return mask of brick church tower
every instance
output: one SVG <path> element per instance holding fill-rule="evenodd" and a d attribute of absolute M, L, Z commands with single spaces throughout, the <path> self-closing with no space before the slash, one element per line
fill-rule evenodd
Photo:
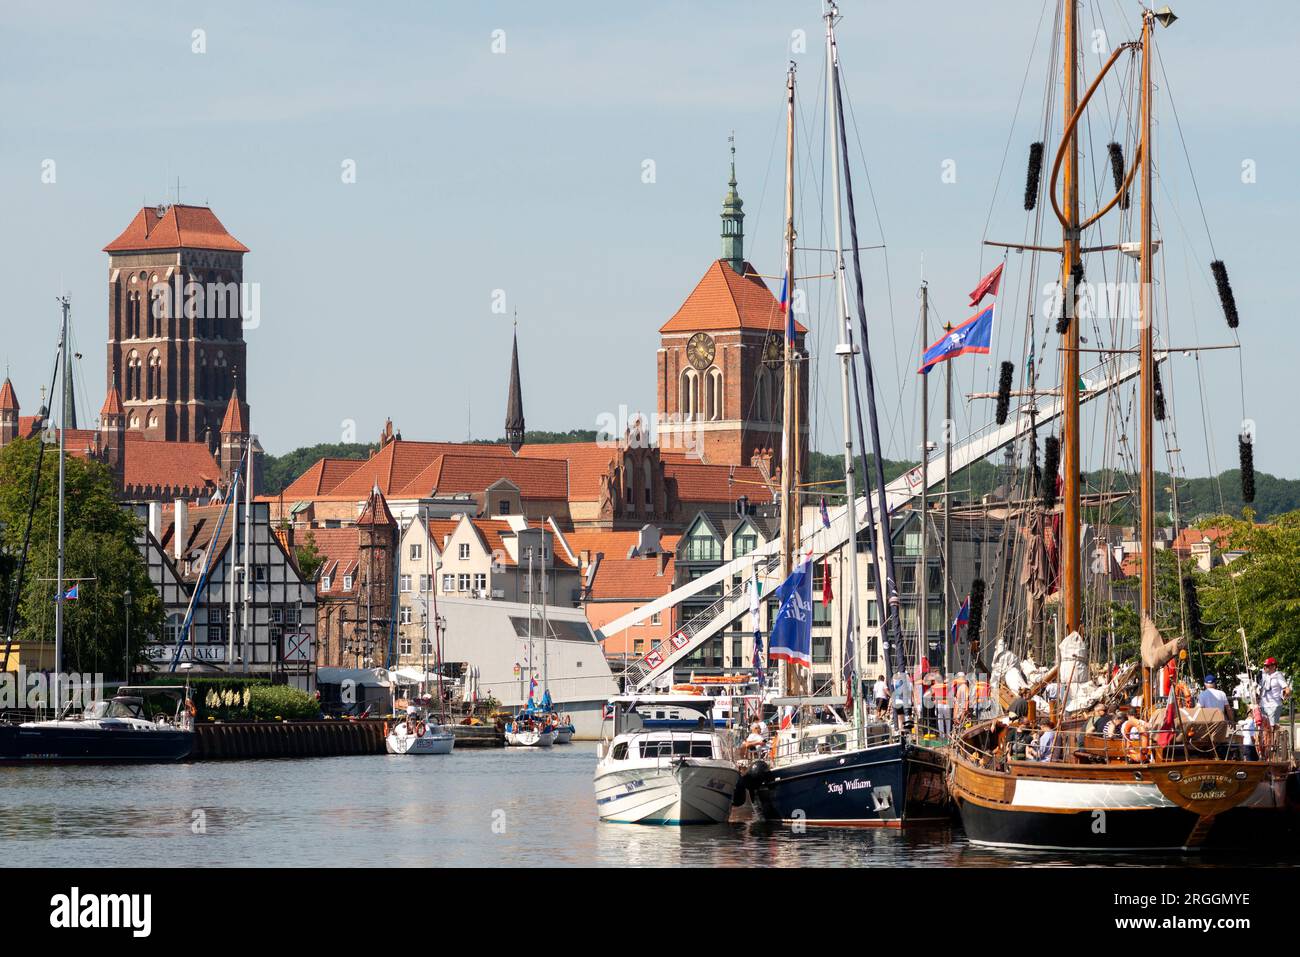
<path fill-rule="evenodd" d="M 127 429 L 155 440 L 205 442 L 215 451 L 223 415 L 237 380 L 245 382 L 246 347 L 243 336 L 242 257 L 249 250 L 230 234 L 208 207 L 179 205 L 141 208 L 124 232 L 104 248 L 109 255 L 108 381 L 119 388 Z"/>
<path fill-rule="evenodd" d="M 660 328 L 661 344 L 657 354 L 658 430 L 660 448 L 700 454 L 708 464 L 750 465 L 769 457 L 774 468 L 781 457 L 784 335 L 785 318 L 781 305 L 743 255 L 743 203 L 737 192 L 733 149 L 729 187 L 722 208 L 722 258 L 714 261 L 678 311 Z M 801 359 L 797 394 L 801 462 L 807 462 L 808 437 L 807 404 L 808 388 L 804 325 L 795 321 L 795 348 Z"/>

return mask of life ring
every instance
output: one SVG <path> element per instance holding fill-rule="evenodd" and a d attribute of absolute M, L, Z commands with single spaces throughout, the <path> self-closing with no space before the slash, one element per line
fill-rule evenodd
<path fill-rule="evenodd" d="M 426 728 L 425 722 L 421 720 L 416 722 L 414 726 L 414 737 L 421 738 L 425 735 Z"/>
<path fill-rule="evenodd" d="M 1129 716 L 1121 725 L 1120 734 L 1125 742 L 1126 750 L 1129 758 L 1137 763 L 1146 763 L 1147 755 L 1147 749 L 1143 744 L 1143 738 L 1147 732 L 1146 724 L 1142 721 Z"/>
<path fill-rule="evenodd" d="M 187 713 L 191 716 L 196 716 L 196 707 L 191 698 L 186 698 L 184 706 Z"/>

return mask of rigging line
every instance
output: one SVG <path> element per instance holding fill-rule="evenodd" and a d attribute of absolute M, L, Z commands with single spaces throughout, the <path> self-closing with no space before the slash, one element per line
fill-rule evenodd
<path fill-rule="evenodd" d="M 1159 67 L 1163 84 L 1162 89 L 1168 102 L 1175 121 L 1175 125 L 1187 164 L 1194 191 L 1201 214 L 1211 252 L 1212 258 L 1217 259 L 1212 235 L 1198 185 L 1192 165 L 1189 151 L 1169 82 L 1164 67 L 1163 59 L 1158 44 L 1154 44 L 1153 36 L 1153 46 L 1156 52 L 1156 62 Z"/>
<path fill-rule="evenodd" d="M 1015 133 L 1015 128 L 1033 64 L 1035 45 L 1031 44 L 1030 49 L 1012 117 L 1002 158 L 995 181 L 993 192 L 981 237 L 981 249 L 980 264 L 981 270 L 983 265 L 983 240 L 987 239 L 989 228 L 998 199 L 999 189 Z M 1054 0 L 1044 0 L 1040 12 L 1039 20 L 1034 30 L 1035 38 L 1040 35 L 1048 6 Z"/>

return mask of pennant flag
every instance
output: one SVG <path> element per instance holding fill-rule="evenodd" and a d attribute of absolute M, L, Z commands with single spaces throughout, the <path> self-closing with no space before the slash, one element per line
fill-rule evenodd
<path fill-rule="evenodd" d="M 984 277 L 970 294 L 970 306 L 977 306 L 986 295 L 997 296 L 1001 278 L 1005 263 L 1004 261 Z"/>
<path fill-rule="evenodd" d="M 769 639 L 769 661 L 784 660 L 789 663 L 811 668 L 811 634 L 812 612 L 811 578 L 809 563 L 806 558 L 778 588 L 777 595 L 780 605 Z"/>
<path fill-rule="evenodd" d="M 960 629 L 969 623 L 970 615 L 970 597 L 968 596 L 963 603 L 956 617 L 951 624 L 950 633 L 952 641 L 955 643 L 959 640 Z"/>
<path fill-rule="evenodd" d="M 966 353 L 975 353 L 986 354 L 990 351 L 991 335 L 994 320 L 995 304 L 991 305 L 961 325 L 952 329 L 926 350 L 918 373 L 927 373 L 936 364 Z"/>
<path fill-rule="evenodd" d="M 783 276 L 780 301 L 780 311 L 786 318 L 785 326 L 786 340 L 789 347 L 793 348 L 796 341 L 796 333 L 794 316 L 790 301 L 791 296 L 789 287 L 788 274 Z"/>
<path fill-rule="evenodd" d="M 534 694 L 538 684 L 535 674 L 530 679 L 528 696 L 529 706 L 529 710 L 532 710 L 533 704 Z"/>
<path fill-rule="evenodd" d="M 828 513 L 826 501 L 824 495 L 820 500 L 819 513 L 824 528 L 829 529 L 831 524 Z"/>
<path fill-rule="evenodd" d="M 765 675 L 763 669 L 760 592 L 760 587 L 756 572 L 750 578 L 750 610 L 754 636 L 754 666 L 756 681 L 760 687 L 765 686 Z"/>
<path fill-rule="evenodd" d="M 823 604 L 829 605 L 834 598 L 831 581 L 831 572 L 829 564 L 829 558 L 823 560 L 823 583 L 822 598 Z"/>

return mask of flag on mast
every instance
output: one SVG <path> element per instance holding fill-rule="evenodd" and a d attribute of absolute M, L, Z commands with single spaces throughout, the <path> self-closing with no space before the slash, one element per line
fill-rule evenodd
<path fill-rule="evenodd" d="M 776 591 L 780 607 L 770 633 L 768 655 L 769 661 L 782 660 L 805 667 L 811 668 L 811 639 L 812 605 L 810 562 L 807 556 Z"/>
<path fill-rule="evenodd" d="M 991 336 L 995 313 L 996 304 L 992 304 L 962 324 L 946 332 L 944 336 L 929 347 L 923 357 L 923 362 L 917 373 L 926 374 L 937 364 L 967 353 L 987 354 L 990 350 Z"/>
<path fill-rule="evenodd" d="M 970 294 L 970 306 L 977 306 L 985 295 L 997 296 L 1001 278 L 1005 265 L 1005 260 L 980 280 L 976 287 Z"/>

